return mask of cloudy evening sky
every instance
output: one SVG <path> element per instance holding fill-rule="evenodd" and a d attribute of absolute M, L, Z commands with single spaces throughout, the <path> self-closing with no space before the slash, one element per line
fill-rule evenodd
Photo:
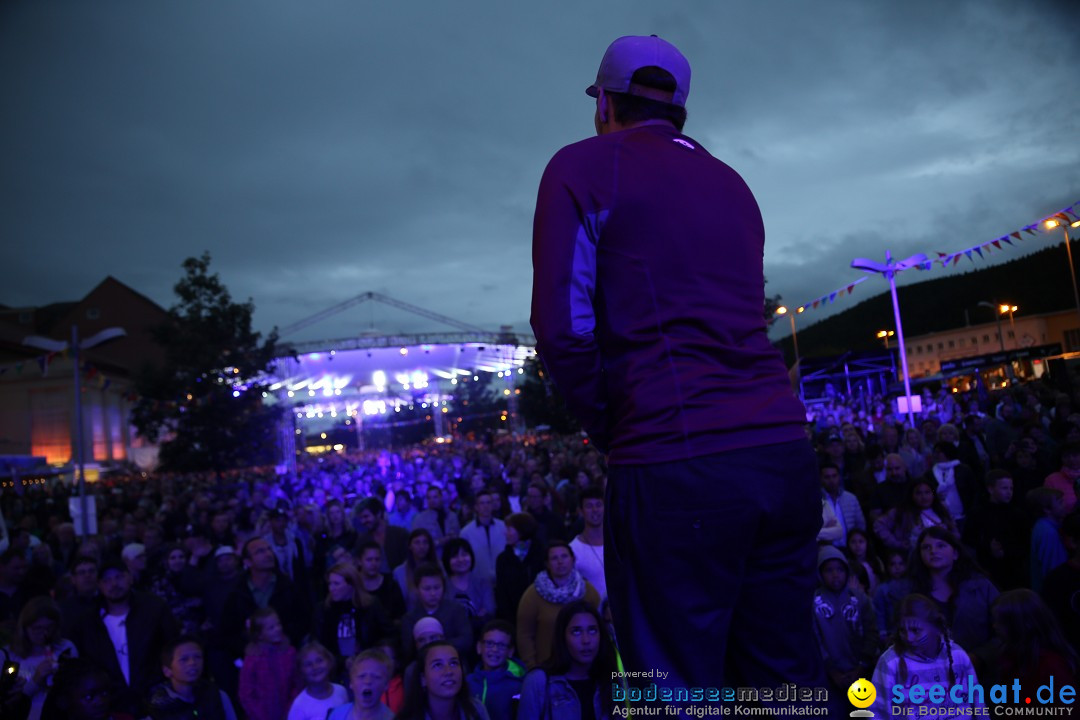
<path fill-rule="evenodd" d="M 283 326 L 369 289 L 481 326 L 528 329 L 532 211 L 539 177 L 553 151 L 592 133 L 592 101 L 584 95 L 608 43 L 619 35 L 656 33 L 680 46 L 694 67 L 686 132 L 741 173 L 756 193 L 765 218 L 767 291 L 798 305 L 861 276 L 847 266 L 853 257 L 956 250 L 993 239 L 1080 200 L 1079 9 L 1071 2 L 974 0 L 946 2 L 775 1 L 467 2 L 278 1 L 178 2 L 10 0 L 0 5 L 0 237 L 4 271 L 0 305 L 30 306 L 80 298 L 109 273 L 167 307 L 184 258 L 207 251 L 236 298 L 255 300 L 258 327 Z M 395 311 L 362 307 L 309 328 L 300 338 L 342 337 L 373 326 L 386 332 L 449 329 Z M 1061 240 L 1059 236 L 1033 238 L 1001 260 Z M 884 288 L 867 281 L 855 292 L 855 302 Z"/>

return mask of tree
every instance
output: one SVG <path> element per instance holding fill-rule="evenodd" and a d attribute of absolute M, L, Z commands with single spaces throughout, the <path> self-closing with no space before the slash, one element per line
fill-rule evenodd
<path fill-rule="evenodd" d="M 527 427 L 548 426 L 556 433 L 566 434 L 580 431 L 580 424 L 567 408 L 561 394 L 547 375 L 538 357 L 527 359 L 524 365 L 525 372 L 523 378 L 519 403 L 519 411 L 523 414 Z"/>
<path fill-rule="evenodd" d="M 276 327 L 263 342 L 260 333 L 252 331 L 253 302 L 235 303 L 217 274 L 209 274 L 211 257 L 207 251 L 200 257 L 183 261 L 184 277 L 173 287 L 179 301 L 169 309 L 167 320 L 153 332 L 156 341 L 165 349 L 165 364 L 144 370 L 137 382 L 138 400 L 133 411 L 133 422 L 140 435 L 152 442 L 162 441 L 160 459 L 163 468 L 177 471 L 220 470 L 266 464 L 275 459 L 277 424 L 282 408 L 265 405 L 262 399 L 277 351 Z"/>

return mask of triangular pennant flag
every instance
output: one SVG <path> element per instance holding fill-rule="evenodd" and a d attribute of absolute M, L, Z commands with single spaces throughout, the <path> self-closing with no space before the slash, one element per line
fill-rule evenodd
<path fill-rule="evenodd" d="M 853 292 L 854 284 L 852 284 L 848 286 L 847 289 L 849 295 Z"/>
<path fill-rule="evenodd" d="M 945 257 L 948 254 L 938 251 L 937 254 L 939 258 Z"/>
<path fill-rule="evenodd" d="M 48 372 L 48 356 L 41 356 L 36 359 L 40 369 L 43 377 L 46 377 Z"/>
<path fill-rule="evenodd" d="M 1032 235 L 1035 235 L 1035 232 L 1032 226 L 1029 226 L 1023 229 Z"/>
<path fill-rule="evenodd" d="M 974 252 L 976 252 L 979 256 L 981 258 L 983 257 L 982 248 L 977 246 L 978 247 L 973 248 Z"/>
<path fill-rule="evenodd" d="M 1015 232 L 1010 233 L 1010 235 L 1018 240 L 1021 240 L 1022 238 L 1019 231 L 1015 231 Z"/>
<path fill-rule="evenodd" d="M 829 295 L 829 299 L 827 300 L 831 303 L 834 302 L 837 296 L 837 292 L 834 292 Z"/>
<path fill-rule="evenodd" d="M 843 297 L 845 291 L 844 289 L 840 289 L 837 293 L 836 296 L 839 297 Z"/>
<path fill-rule="evenodd" d="M 1000 250 L 1001 248 L 1000 240 L 995 240 L 990 243 L 994 246 L 994 247 Z"/>
<path fill-rule="evenodd" d="M 820 300 L 815 300 L 816 301 L 813 301 L 812 306 L 815 310 L 817 308 L 820 302 Z"/>
<path fill-rule="evenodd" d="M 998 239 L 1001 241 L 1011 246 L 1012 245 L 1012 241 L 1008 235 L 1000 238 Z"/>

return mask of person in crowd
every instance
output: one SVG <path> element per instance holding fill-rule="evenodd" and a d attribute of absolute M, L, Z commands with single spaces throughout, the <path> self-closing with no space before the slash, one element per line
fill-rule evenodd
<path fill-rule="evenodd" d="M 407 560 L 393 569 L 393 576 L 406 600 L 407 607 L 412 608 L 416 603 L 415 586 L 416 588 L 415 571 L 418 566 L 425 563 L 438 564 L 434 541 L 429 531 L 423 528 L 419 528 L 411 531 L 409 535 Z"/>
<path fill-rule="evenodd" d="M 433 617 L 438 620 L 444 633 L 444 639 L 454 645 L 464 657 L 471 650 L 473 643 L 473 634 L 467 611 L 461 604 L 448 597 L 446 591 L 446 581 L 441 568 L 433 563 L 424 563 L 418 567 L 415 573 L 417 605 L 406 613 L 402 622 L 402 640 L 406 657 L 411 657 L 415 651 L 413 628 L 419 620 L 426 617 Z"/>
<path fill-rule="evenodd" d="M 946 441 L 940 441 L 935 444 L 933 457 L 934 463 L 926 477 L 927 480 L 933 479 L 938 497 L 946 508 L 958 528 L 963 528 L 968 509 L 972 507 L 978 488 L 976 478 L 980 472 L 960 461 L 958 446 Z"/>
<path fill-rule="evenodd" d="M 425 510 L 417 514 L 412 521 L 412 531 L 422 529 L 427 530 L 433 542 L 435 551 L 440 550 L 447 541 L 458 536 L 460 532 L 460 524 L 456 514 L 445 507 L 445 500 L 442 489 L 437 486 L 430 486 L 426 493 L 427 506 Z"/>
<path fill-rule="evenodd" d="M 905 589 L 909 587 L 907 578 L 908 572 L 908 553 L 898 549 L 886 549 L 883 556 L 886 573 L 872 597 L 880 641 L 884 644 L 888 642 L 893 624 L 891 614 L 895 597 L 900 597 L 903 590 L 895 590 L 899 585 L 903 584 Z"/>
<path fill-rule="evenodd" d="M 1049 572 L 1044 579 L 1041 596 L 1053 613 L 1067 640 L 1075 651 L 1080 651 L 1080 605 L 1073 598 L 1080 598 L 1080 515 L 1075 513 L 1066 517 L 1062 524 L 1061 533 L 1069 553 L 1068 560 Z"/>
<path fill-rule="evenodd" d="M 1043 483 L 1045 487 L 1057 490 L 1062 493 L 1065 513 L 1072 513 L 1076 506 L 1077 502 L 1076 486 L 1080 476 L 1080 443 L 1069 443 L 1062 446 L 1060 451 L 1061 459 L 1061 466 L 1059 470 L 1047 476 Z"/>
<path fill-rule="evenodd" d="M 147 706 L 151 720 L 186 720 L 190 718 L 213 720 L 236 720 L 236 714 L 230 698 L 212 682 L 204 677 L 204 655 L 201 643 L 192 636 L 181 636 L 163 646 L 161 657 L 162 673 L 166 679 L 150 689 Z"/>
<path fill-rule="evenodd" d="M 993 639 L 991 607 L 1000 592 L 978 568 L 967 553 L 956 535 L 941 527 L 932 527 L 924 530 L 919 536 L 909 569 L 908 581 L 896 583 L 890 590 L 885 616 L 888 620 L 904 595 L 914 592 L 924 595 L 937 603 L 948 624 L 953 640 L 980 661 L 994 651 L 988 644 Z"/>
<path fill-rule="evenodd" d="M 874 524 L 874 533 L 886 547 L 908 551 L 913 547 L 915 539 L 926 527 L 943 527 L 953 533 L 958 531 L 948 510 L 937 496 L 932 479 L 922 478 L 910 482 L 902 503 L 878 518 Z"/>
<path fill-rule="evenodd" d="M 864 529 L 855 528 L 848 533 L 846 551 L 849 562 L 856 564 L 865 569 L 867 576 L 867 595 L 872 598 L 885 574 L 884 566 L 874 550 L 870 537 Z"/>
<path fill-rule="evenodd" d="M 348 671 L 350 687 L 354 700 L 340 705 L 330 713 L 328 720 L 393 720 L 394 712 L 380 699 L 386 691 L 393 671 L 393 661 L 379 649 L 369 649 L 359 654 L 350 661 Z"/>
<path fill-rule="evenodd" d="M 993 605 L 994 629 L 1004 648 L 997 660 L 996 677 L 998 682 L 1012 682 L 1017 678 L 1023 688 L 1037 687 L 1053 676 L 1056 688 L 1065 685 L 1076 686 L 1080 673 L 1080 659 L 1065 637 L 1053 613 L 1036 593 L 1026 588 L 1021 588 L 1002 593 Z"/>
<path fill-rule="evenodd" d="M 942 688 L 943 701 L 934 705 L 935 709 L 946 712 L 946 708 L 963 708 L 951 714 L 974 714 L 973 709 L 985 710 L 985 700 L 968 703 L 965 693 L 958 702 L 948 692 L 953 686 L 959 684 L 965 688 L 978 683 L 975 668 L 967 653 L 950 635 L 945 617 L 934 600 L 919 594 L 909 594 L 902 599 L 897 608 L 897 624 L 892 643 L 877 662 L 872 679 L 875 688 L 881 688 L 869 709 L 877 717 L 885 718 L 900 715 L 916 716 L 925 702 L 925 697 L 919 702 L 914 702 L 905 694 L 903 702 L 895 702 L 894 693 L 888 690 L 897 686 L 909 688 L 917 681 L 929 695 L 933 688 Z"/>
<path fill-rule="evenodd" d="M 877 644 L 878 636 L 874 612 L 869 597 L 860 591 L 852 590 L 849 585 L 849 564 L 843 553 L 833 546 L 823 546 L 819 552 L 818 561 L 820 584 L 814 597 L 814 628 L 832 691 L 842 695 L 853 682 L 869 675 L 877 658 Z"/>
<path fill-rule="evenodd" d="M 474 572 L 475 560 L 473 549 L 468 541 L 462 538 L 451 538 L 442 548 L 442 563 L 446 576 L 446 586 L 447 594 L 466 609 L 475 634 L 494 613 L 494 592 L 490 584 L 477 578 Z"/>
<path fill-rule="evenodd" d="M 274 508 L 268 512 L 268 531 L 263 536 L 270 546 L 276 557 L 279 571 L 300 587 L 307 587 L 308 581 L 308 569 L 305 563 L 305 556 L 303 544 L 290 527 L 290 520 L 288 512 L 282 508 Z"/>
<path fill-rule="evenodd" d="M 29 700 L 27 720 L 40 720 L 48 688 L 62 660 L 76 657 L 78 653 L 73 643 L 61 636 L 62 618 L 59 608 L 53 600 L 46 596 L 39 596 L 30 599 L 21 610 L 12 641 L 5 649 L 6 659 L 19 664 L 19 674 L 24 681 L 21 691 Z"/>
<path fill-rule="evenodd" d="M 331 711 L 348 702 L 348 693 L 345 687 L 331 681 L 335 673 L 336 658 L 326 647 L 318 642 L 312 642 L 303 646 L 297 653 L 297 668 L 304 684 L 304 688 L 294 699 L 287 715 L 287 720 L 325 720 Z"/>
<path fill-rule="evenodd" d="M 881 515 L 902 504 L 910 489 L 910 478 L 901 457 L 895 453 L 883 457 L 882 471 L 880 481 L 875 475 L 872 486 L 869 480 L 862 484 L 863 492 L 861 496 L 856 492 L 864 508 L 869 508 L 867 515 L 868 525 L 873 526 Z"/>
<path fill-rule="evenodd" d="M 904 433 L 902 444 L 898 453 L 903 461 L 909 477 L 922 477 L 931 466 L 931 448 L 926 442 L 922 433 L 917 428 L 907 428 Z"/>
<path fill-rule="evenodd" d="M 962 536 L 965 544 L 974 549 L 976 560 L 987 572 L 994 584 L 1001 589 L 1011 589 L 1026 584 L 1027 578 L 1022 569 L 1028 553 L 1029 539 L 1026 533 L 1027 522 L 1022 510 L 1013 504 L 1014 484 L 1010 472 L 1003 469 L 995 469 L 987 472 L 985 482 L 986 491 L 974 503 Z"/>
<path fill-rule="evenodd" d="M 132 588 L 141 591 L 150 590 L 150 577 L 147 571 L 147 554 L 144 544 L 132 542 L 124 546 L 120 554 L 121 558 L 132 578 Z"/>
<path fill-rule="evenodd" d="M 538 573 L 534 582 L 524 593 L 519 604 L 517 616 L 517 647 L 521 658 L 530 670 L 548 661 L 553 648 L 555 622 L 561 606 L 577 600 L 584 600 L 598 609 L 601 599 L 596 589 L 576 570 L 574 553 L 565 541 L 550 541 L 546 551 L 546 569 Z"/>
<path fill-rule="evenodd" d="M 76 555 L 71 569 L 72 593 L 58 602 L 62 620 L 61 635 L 68 638 L 75 637 L 77 629 L 82 625 L 84 613 L 97 610 L 100 600 L 100 594 L 98 588 L 98 562 L 94 557 L 87 555 Z"/>
<path fill-rule="evenodd" d="M 937 445 L 941 443 L 947 443 L 955 448 L 956 452 L 949 460 L 958 460 L 971 471 L 970 476 L 975 477 L 980 476 L 983 471 L 981 462 L 973 444 L 966 434 L 962 435 L 958 427 L 952 423 L 944 423 L 938 428 L 937 437 L 934 443 L 935 453 L 939 452 Z"/>
<path fill-rule="evenodd" d="M 505 522 L 493 516 L 499 504 L 499 494 L 488 488 L 483 488 L 476 493 L 473 504 L 474 519 L 462 528 L 460 537 L 468 541 L 473 550 L 475 561 L 473 573 L 478 580 L 485 581 L 494 588 L 496 577 L 496 560 L 506 546 Z"/>
<path fill-rule="evenodd" d="M 102 565 L 99 582 L 101 601 L 97 612 L 84 615 L 85 621 L 73 639 L 80 655 L 106 669 L 117 690 L 112 699 L 115 711 L 137 714 L 150 687 L 161 680 L 160 652 L 163 646 L 177 636 L 176 622 L 165 603 L 153 594 L 133 590 L 129 569 L 120 559 L 109 559 Z"/>
<path fill-rule="evenodd" d="M 838 547 L 846 546 L 848 533 L 855 529 L 866 530 L 866 519 L 855 495 L 841 487 L 841 475 L 838 467 L 831 463 L 823 463 L 819 469 L 819 476 L 821 483 L 823 501 L 831 508 L 840 528 L 840 536 L 833 544 Z"/>
<path fill-rule="evenodd" d="M 358 525 L 358 534 L 357 547 L 369 542 L 375 542 L 381 551 L 379 571 L 383 573 L 388 573 L 407 559 L 409 532 L 406 528 L 390 524 L 385 507 L 382 501 L 375 497 L 366 497 L 356 504 L 354 526 Z"/>
<path fill-rule="evenodd" d="M 201 594 L 202 606 L 205 618 L 201 631 L 204 642 L 205 660 L 209 673 L 223 690 L 232 697 L 236 697 L 238 674 L 234 660 L 239 657 L 239 650 L 229 646 L 230 633 L 225 629 L 225 609 L 227 600 L 241 582 L 242 572 L 240 559 L 232 546 L 222 545 L 214 550 L 213 565 L 209 571 Z"/>
<path fill-rule="evenodd" d="M 220 510 L 212 515 L 209 526 L 209 539 L 212 545 L 215 549 L 224 546 L 235 547 L 237 539 L 233 527 L 233 523 L 232 514 L 227 510 Z"/>
<path fill-rule="evenodd" d="M 466 679 L 473 697 L 485 706 L 492 720 L 511 720 L 514 716 L 514 697 L 520 694 L 525 668 L 512 658 L 514 652 L 513 629 L 509 623 L 497 619 L 490 621 L 482 628 L 476 648 L 480 661 Z"/>
<path fill-rule="evenodd" d="M 404 705 L 404 680 L 398 661 L 400 654 L 399 644 L 394 638 L 388 637 L 382 640 L 374 649 L 383 653 L 388 660 L 389 680 L 386 689 L 382 694 L 380 700 L 385 705 L 394 713 L 400 712 Z M 438 621 L 433 618 L 426 618 L 436 624 Z M 417 647 L 427 644 L 417 641 Z M 441 628 L 438 633 L 441 638 Z M 424 619 L 418 625 L 423 623 Z"/>
<path fill-rule="evenodd" d="M 962 423 L 963 435 L 960 445 L 961 455 L 965 452 L 965 447 L 971 461 L 964 457 L 964 462 L 970 467 L 975 477 L 982 477 L 988 469 L 991 460 L 985 439 L 984 430 L 985 425 L 983 416 L 977 412 L 972 412 L 965 416 Z"/>
<path fill-rule="evenodd" d="M 358 570 L 350 563 L 340 563 L 327 570 L 327 596 L 323 602 L 317 605 L 314 624 L 315 636 L 321 644 L 332 652 L 344 678 L 345 661 L 362 650 L 372 647 L 377 640 L 391 631 L 391 624 L 378 601 L 365 590 Z"/>
<path fill-rule="evenodd" d="M 592 485 L 584 488 L 578 493 L 577 503 L 578 511 L 583 521 L 583 530 L 568 544 L 576 559 L 576 567 L 583 577 L 596 588 L 602 600 L 607 598 L 607 589 L 605 573 L 603 531 L 604 515 L 604 490 L 598 486 Z"/>
<path fill-rule="evenodd" d="M 291 703 L 302 688 L 296 666 L 296 650 L 290 643 L 278 615 L 274 609 L 267 607 L 255 611 L 245 623 L 249 640 L 239 674 L 238 695 L 241 705 L 249 720 L 284 720 Z"/>
<path fill-rule="evenodd" d="M 1030 587 L 1037 592 L 1041 591 L 1044 578 L 1052 570 L 1066 561 L 1068 557 L 1060 532 L 1061 524 L 1066 514 L 1063 494 L 1055 488 L 1044 487 L 1034 489 L 1028 492 L 1026 499 L 1031 514 L 1037 518 L 1032 529 L 1030 548 Z"/>
<path fill-rule="evenodd" d="M 411 493 L 405 489 L 401 489 L 395 493 L 393 509 L 388 512 L 388 522 L 392 525 L 407 529 L 412 528 L 412 522 L 418 512 L 413 505 Z"/>
<path fill-rule="evenodd" d="M 420 650 L 410 685 L 416 688 L 414 692 L 406 694 L 405 708 L 396 716 L 398 720 L 491 720 L 484 706 L 473 699 L 464 678 L 463 664 L 458 649 L 450 642 L 439 640 L 426 645 Z"/>
<path fill-rule="evenodd" d="M 150 591 L 164 601 L 177 621 L 181 635 L 193 635 L 199 631 L 204 619 L 201 597 L 195 585 L 194 573 L 188 573 L 187 555 L 183 546 L 179 544 L 171 544 L 160 554 L 162 565 L 153 576 L 150 585 Z"/>
<path fill-rule="evenodd" d="M 237 656 L 242 656 L 246 642 L 244 635 L 245 621 L 259 609 L 273 608 L 283 624 L 289 641 L 295 644 L 299 643 L 308 630 L 311 616 L 305 596 L 292 582 L 277 569 L 277 559 L 270 545 L 263 537 L 255 536 L 245 542 L 241 552 L 245 571 L 225 601 L 222 624 L 228 646 Z"/>
<path fill-rule="evenodd" d="M 118 711 L 112 708 L 113 694 L 113 683 L 108 672 L 95 662 L 80 657 L 63 664 L 56 673 L 52 687 L 48 691 L 42 712 L 42 718 L 62 720 L 134 720 L 135 714 Z"/>
<path fill-rule="evenodd" d="M 585 601 L 576 601 L 561 607 L 554 626 L 553 652 L 549 661 L 542 667 L 531 670 L 525 677 L 523 682 L 517 720 L 547 720 L 551 718 L 578 720 L 591 717 L 597 720 L 605 720 L 612 717 L 613 705 L 611 685 L 617 667 L 615 649 L 604 631 L 605 625 L 596 607 Z"/>
<path fill-rule="evenodd" d="M 25 581 L 29 568 L 25 550 L 14 543 L 0 554 L 0 628 L 13 626 L 23 606 L 29 598 L 25 586 Z"/>
<path fill-rule="evenodd" d="M 335 563 L 334 552 L 336 548 L 341 548 L 351 553 L 357 542 L 357 533 L 347 521 L 344 508 L 340 500 L 334 499 L 327 501 L 325 507 L 325 512 L 326 531 L 319 536 L 316 540 L 314 551 L 314 565 L 313 570 L 317 578 L 324 578 L 326 569 Z"/>
<path fill-rule="evenodd" d="M 549 501 L 551 496 L 550 487 L 542 481 L 531 481 L 524 495 L 524 511 L 531 515 L 537 524 L 537 539 L 543 544 L 553 540 L 563 540 L 565 535 L 565 525 L 562 518 L 549 507 Z"/>
<path fill-rule="evenodd" d="M 528 513 L 515 513 L 508 516 L 505 521 L 506 531 L 506 547 L 498 557 L 496 563 L 496 616 L 511 623 L 516 622 L 518 607 L 522 596 L 540 571 L 544 569 L 545 559 L 542 545 L 534 539 L 537 528 L 536 521 Z"/>
<path fill-rule="evenodd" d="M 369 540 L 359 545 L 357 552 L 357 565 L 364 590 L 378 600 L 388 620 L 397 627 L 407 608 L 404 597 L 400 587 L 389 574 L 381 570 L 384 559 L 384 552 L 375 540 Z"/>

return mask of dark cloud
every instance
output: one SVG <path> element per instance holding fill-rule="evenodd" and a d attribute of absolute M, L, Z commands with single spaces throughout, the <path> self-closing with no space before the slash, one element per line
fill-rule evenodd
<path fill-rule="evenodd" d="M 657 32 L 679 44 L 695 66 L 687 131 L 743 173 L 759 197 L 769 235 L 765 262 L 770 291 L 798 303 L 859 277 L 847 266 L 852 257 L 959 249 L 1007 232 L 1075 200 L 1080 177 L 1074 120 L 1080 101 L 1071 91 L 1080 52 L 1070 38 L 1066 4 L 989 2 L 675 3 L 394 3 L 315 2 L 45 3 L 25 0 L 0 7 L 0 84 L 6 100 L 0 119 L 0 226 L 7 272 L 2 304 L 38 304 L 79 297 L 110 273 L 167 306 L 183 259 L 207 249 L 235 297 L 255 299 L 260 327 L 283 326 L 370 289 L 488 328 L 505 323 L 528 328 L 532 204 L 542 167 L 557 148 L 591 133 L 592 109 L 584 94 L 608 42 L 618 35 Z M 387 331 L 443 329 L 391 309 L 357 307 L 307 331 L 332 338 L 377 324 Z"/>

